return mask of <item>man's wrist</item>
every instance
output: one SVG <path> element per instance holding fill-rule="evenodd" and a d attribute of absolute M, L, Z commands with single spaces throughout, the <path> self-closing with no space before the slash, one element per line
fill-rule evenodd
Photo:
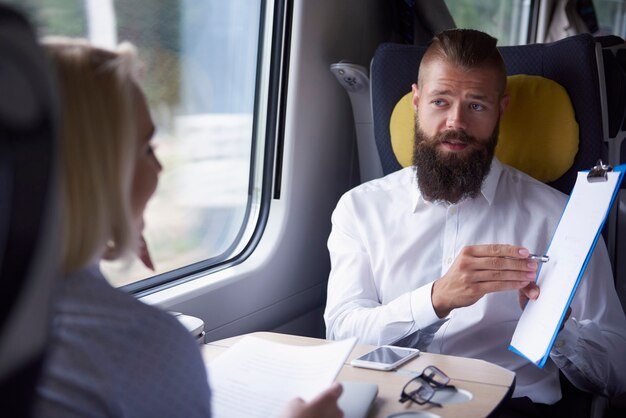
<path fill-rule="evenodd" d="M 450 313 L 452 309 L 445 306 L 444 305 L 437 296 L 435 287 L 436 287 L 439 281 L 435 281 L 431 289 L 431 302 L 434 311 L 437 316 L 441 319 L 447 317 Z"/>

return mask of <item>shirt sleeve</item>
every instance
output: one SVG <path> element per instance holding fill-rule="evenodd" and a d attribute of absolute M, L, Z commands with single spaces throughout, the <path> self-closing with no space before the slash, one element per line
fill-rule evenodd
<path fill-rule="evenodd" d="M 626 376 L 623 372 L 626 368 L 626 318 L 614 288 L 613 278 L 606 248 L 601 238 L 578 288 L 576 295 L 571 304 L 572 312 L 558 336 L 550 354 L 552 360 L 572 383 L 580 389 L 590 392 L 612 396 L 626 392 Z"/>
<path fill-rule="evenodd" d="M 366 231 L 359 221 L 360 217 L 353 207 L 349 199 L 344 196 L 340 201 L 332 216 L 332 228 L 328 243 L 331 262 L 326 310 L 324 315 L 328 339 L 341 339 L 356 336 L 360 343 L 380 345 L 390 344 L 407 337 L 419 330 L 428 329 L 422 338 L 428 338 L 446 321 L 439 319 L 434 311 L 430 297 L 432 282 L 404 294 L 382 305 L 377 289 L 376 280 L 371 269 L 371 255 L 368 250 L 365 238 Z"/>

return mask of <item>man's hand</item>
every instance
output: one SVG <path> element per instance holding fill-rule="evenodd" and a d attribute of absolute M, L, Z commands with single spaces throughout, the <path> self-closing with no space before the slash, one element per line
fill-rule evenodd
<path fill-rule="evenodd" d="M 524 289 L 534 282 L 537 272 L 537 262 L 528 260 L 529 253 L 528 249 L 516 246 L 500 244 L 465 246 L 447 273 L 433 284 L 431 299 L 436 314 L 441 318 L 446 317 L 452 309 L 471 305 L 488 293 Z M 533 293 L 529 291 L 528 297 L 532 297 Z"/>
<path fill-rule="evenodd" d="M 338 383 L 334 383 L 330 388 L 323 392 L 311 401 L 307 403 L 300 398 L 296 398 L 290 401 L 281 414 L 281 418 L 342 418 L 344 415 L 341 409 L 338 408 L 337 402 L 343 390 L 342 386 Z"/>
<path fill-rule="evenodd" d="M 521 289 L 518 294 L 518 298 L 521 309 L 523 310 L 528 302 L 528 300 L 536 300 L 539 296 L 539 288 L 533 280 L 525 287 Z M 559 333 L 563 329 L 565 322 L 569 319 L 572 310 L 571 307 L 568 307 L 565 317 L 559 329 Z"/>
<path fill-rule="evenodd" d="M 536 300 L 539 296 L 539 288 L 535 282 L 531 281 L 528 285 L 519 290 L 518 297 L 519 304 L 522 310 L 524 309 L 529 300 Z"/>

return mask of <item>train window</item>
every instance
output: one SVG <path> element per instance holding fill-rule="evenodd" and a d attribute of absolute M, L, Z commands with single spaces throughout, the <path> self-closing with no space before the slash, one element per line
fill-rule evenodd
<path fill-rule="evenodd" d="M 115 286 L 126 286 L 131 291 L 138 291 L 232 261 L 249 242 L 260 218 L 263 183 L 264 127 L 269 88 L 267 72 L 271 32 L 266 25 L 271 25 L 271 1 L 256 0 L 13 0 L 8 2 L 25 11 L 38 28 L 40 35 L 80 36 L 104 47 L 113 47 L 122 41 L 130 41 L 136 46 L 147 70 L 142 82 L 157 127 L 156 152 L 164 167 L 157 191 L 146 212 L 146 237 L 156 269 L 156 275 L 136 261 L 104 265 L 103 271 Z"/>
<path fill-rule="evenodd" d="M 526 44 L 528 40 L 532 8 L 532 0 L 516 0 L 494 1 L 490 0 L 444 0 L 458 27 L 476 29 L 483 31 L 497 38 L 499 46 L 510 45 Z"/>
<path fill-rule="evenodd" d="M 596 13 L 597 21 L 599 28 L 598 35 L 606 35 L 611 34 L 626 38 L 626 5 L 624 0 L 597 0 L 592 3 Z"/>

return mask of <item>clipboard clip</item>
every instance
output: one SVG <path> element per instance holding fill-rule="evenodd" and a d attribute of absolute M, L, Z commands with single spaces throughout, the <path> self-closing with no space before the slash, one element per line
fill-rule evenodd
<path fill-rule="evenodd" d="M 604 164 L 600 158 L 596 165 L 589 172 L 587 176 L 588 182 L 600 182 L 607 181 L 608 178 L 607 173 L 613 170 L 613 166 Z"/>

